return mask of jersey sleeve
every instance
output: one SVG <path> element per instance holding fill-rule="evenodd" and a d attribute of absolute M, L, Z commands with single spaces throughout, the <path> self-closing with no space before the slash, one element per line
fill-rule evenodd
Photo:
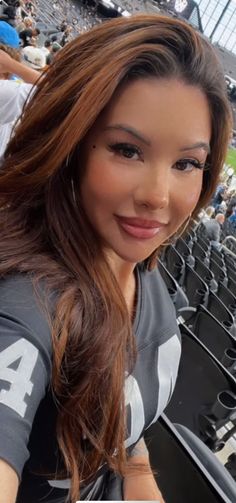
<path fill-rule="evenodd" d="M 29 456 L 27 446 L 35 414 L 42 399 L 45 395 L 51 376 L 51 367 L 52 349 L 50 331 L 46 316 L 41 308 L 39 300 L 35 294 L 31 280 L 19 275 L 0 281 L 0 426 L 0 457 L 13 467 L 20 478 L 25 463 Z"/>

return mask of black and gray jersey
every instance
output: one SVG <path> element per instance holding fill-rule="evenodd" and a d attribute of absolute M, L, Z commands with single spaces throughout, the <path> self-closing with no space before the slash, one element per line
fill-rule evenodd
<path fill-rule="evenodd" d="M 43 297 L 39 299 L 34 290 L 31 279 L 24 275 L 16 275 L 0 280 L 0 457 L 12 466 L 21 480 L 17 503 L 64 503 L 70 486 L 70 479 L 57 480 L 58 469 L 63 463 L 56 439 L 56 425 L 58 410 L 51 390 L 52 348 L 50 326 L 45 311 L 42 307 Z M 137 360 L 132 374 L 125 376 L 125 399 L 127 411 L 127 436 L 125 443 L 126 449 L 131 449 L 143 435 L 145 430 L 156 421 L 165 408 L 172 395 L 177 375 L 181 349 L 179 330 L 176 321 L 175 311 L 167 290 L 157 268 L 152 271 L 147 271 L 137 266 L 138 291 L 135 320 L 133 326 L 137 348 Z M 99 500 L 102 493 L 106 478 L 106 471 L 102 467 L 88 486 L 82 487 L 82 499 Z"/>

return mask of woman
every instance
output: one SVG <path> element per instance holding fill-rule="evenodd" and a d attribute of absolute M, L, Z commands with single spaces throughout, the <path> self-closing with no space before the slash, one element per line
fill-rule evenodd
<path fill-rule="evenodd" d="M 112 488 L 121 479 L 124 500 L 163 500 L 153 478 L 143 438 L 144 430 L 159 417 L 171 396 L 179 363 L 180 345 L 174 310 L 157 269 L 157 254 L 160 247 L 185 228 L 191 215 L 195 216 L 213 194 L 226 153 L 231 121 L 223 74 L 212 48 L 186 23 L 165 17 L 143 15 L 126 19 L 118 19 L 97 27 L 65 46 L 38 86 L 8 147 L 1 173 L 0 193 L 1 209 L 0 271 L 1 339 L 1 387 L 0 480 L 5 492 L 4 503 L 14 503 L 19 484 L 18 503 L 65 502 L 69 491 L 69 501 L 80 499 L 115 499 Z"/>

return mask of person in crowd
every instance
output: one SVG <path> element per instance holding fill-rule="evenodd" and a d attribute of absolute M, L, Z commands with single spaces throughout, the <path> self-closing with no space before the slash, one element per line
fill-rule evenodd
<path fill-rule="evenodd" d="M 203 219 L 204 222 L 211 219 L 213 216 L 215 212 L 215 210 L 213 206 L 208 206 L 204 212 Z"/>
<path fill-rule="evenodd" d="M 16 49 L 19 49 L 20 45 L 20 41 L 19 36 L 17 32 L 14 28 L 4 21 L 0 21 L 0 44 L 3 44 Z"/>
<path fill-rule="evenodd" d="M 228 222 L 229 220 L 230 224 L 232 224 L 233 228 L 236 229 L 236 205 L 232 207 L 232 210 L 230 216 L 228 218 Z"/>
<path fill-rule="evenodd" d="M 46 55 L 44 51 L 40 48 L 32 46 L 27 46 L 22 49 L 22 56 L 23 60 L 27 65 L 36 70 L 41 71 L 45 68 L 46 64 Z"/>
<path fill-rule="evenodd" d="M 63 48 L 71 39 L 72 30 L 73 30 L 71 26 L 67 26 L 64 31 L 60 43 L 60 44 Z"/>
<path fill-rule="evenodd" d="M 35 39 L 36 41 L 39 34 L 40 34 L 40 30 L 37 28 L 28 28 L 24 30 L 22 30 L 19 34 L 19 36 L 22 42 L 22 47 L 24 47 L 35 44 Z"/>
<path fill-rule="evenodd" d="M 34 23 L 33 19 L 28 16 L 25 17 L 21 19 L 23 20 L 18 24 L 17 23 L 16 29 L 18 33 L 22 32 L 24 30 L 32 29 L 34 24 Z"/>
<path fill-rule="evenodd" d="M 58 40 L 57 35 L 52 35 L 51 37 L 52 47 L 55 49 L 59 50 L 63 47 L 59 44 Z"/>
<path fill-rule="evenodd" d="M 213 246 L 219 248 L 220 244 L 221 230 L 225 220 L 225 217 L 223 213 L 217 213 L 215 217 L 216 218 L 204 218 L 201 223 L 198 231 L 199 235 L 209 240 Z"/>
<path fill-rule="evenodd" d="M 231 215 L 235 206 L 236 206 L 236 191 L 234 190 L 230 192 L 229 199 L 227 203 L 227 209 L 225 215 L 226 218 L 229 218 Z"/>
<path fill-rule="evenodd" d="M 191 27 L 182 21 L 158 15 L 142 15 L 113 20 L 95 27 L 66 45 L 43 78 L 38 81 L 35 93 L 27 105 L 6 151 L 0 174 L 0 245 L 1 357 L 2 365 L 0 385 L 0 503 L 14 503 L 18 491 L 17 503 L 89 500 L 164 500 L 155 482 L 143 436 L 145 429 L 158 419 L 170 399 L 175 384 L 180 356 L 180 340 L 174 307 L 157 267 L 158 250 L 173 236 L 178 235 L 213 195 L 226 154 L 232 121 L 222 70 L 212 47 Z"/>
<path fill-rule="evenodd" d="M 15 1 L 4 7 L 3 12 L 1 16 L 1 19 L 6 21 L 7 23 L 13 27 L 17 26 L 16 25 L 16 20 L 18 12 L 18 10 L 20 6 L 20 2 L 19 1 Z"/>
<path fill-rule="evenodd" d="M 52 41 L 50 39 L 46 39 L 44 43 L 44 45 L 45 46 L 41 47 L 41 49 L 44 53 L 46 57 L 50 54 L 50 52 L 52 45 Z"/>
<path fill-rule="evenodd" d="M 50 52 L 46 58 L 46 64 L 48 65 L 52 64 L 55 58 L 59 51 L 60 51 L 61 47 L 58 47 L 59 44 L 55 43 L 52 43 L 50 50 Z"/>
<path fill-rule="evenodd" d="M 36 7 L 34 3 L 30 1 L 26 0 L 24 2 L 24 8 L 28 16 L 35 16 L 36 12 Z"/>
<path fill-rule="evenodd" d="M 216 211 L 217 211 L 220 205 L 224 200 L 224 199 L 227 189 L 226 185 L 220 183 L 217 188 L 212 201 L 212 205 L 214 206 L 215 210 Z"/>
<path fill-rule="evenodd" d="M 3 157 L 5 150 L 10 138 L 15 124 L 21 114 L 24 105 L 28 97 L 33 90 L 33 86 L 39 78 L 40 76 L 39 72 L 19 61 L 20 53 L 15 49 L 5 46 L 0 46 L 0 164 Z M 18 76 L 18 80 L 9 80 L 13 74 Z"/>

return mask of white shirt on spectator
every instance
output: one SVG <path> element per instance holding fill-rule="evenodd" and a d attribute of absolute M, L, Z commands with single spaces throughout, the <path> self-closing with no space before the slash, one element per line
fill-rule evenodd
<path fill-rule="evenodd" d="M 32 84 L 10 80 L 0 80 L 0 162 L 10 138 L 12 130 L 16 121 L 21 114 L 23 106 L 33 86 Z"/>

